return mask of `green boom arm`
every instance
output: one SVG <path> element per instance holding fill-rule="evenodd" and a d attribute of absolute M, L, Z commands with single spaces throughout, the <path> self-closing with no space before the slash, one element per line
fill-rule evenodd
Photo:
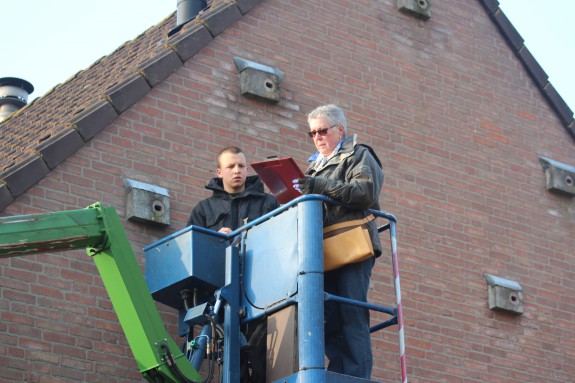
<path fill-rule="evenodd" d="M 203 380 L 169 335 L 161 319 L 115 209 L 97 203 L 85 209 L 43 214 L 0 218 L 0 258 L 4 258 L 35 253 L 41 253 L 86 248 L 88 255 L 93 257 L 99 272 L 142 375 L 150 382 L 180 383 L 185 382 L 199 382 Z"/>

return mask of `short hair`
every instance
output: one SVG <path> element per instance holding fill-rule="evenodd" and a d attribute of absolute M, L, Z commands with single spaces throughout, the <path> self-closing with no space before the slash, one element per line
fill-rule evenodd
<path fill-rule="evenodd" d="M 309 113 L 307 117 L 308 122 L 312 119 L 322 117 L 326 118 L 329 122 L 330 126 L 337 125 L 342 125 L 344 129 L 344 139 L 347 135 L 347 123 L 345 114 L 343 110 L 338 106 L 334 104 L 329 104 L 327 105 L 319 106 Z"/>
<path fill-rule="evenodd" d="M 222 154 L 226 153 L 239 154 L 244 152 L 239 148 L 235 146 L 228 146 L 220 151 L 217 156 L 216 159 L 216 163 L 218 170 L 220 167 L 220 159 L 222 155 Z"/>

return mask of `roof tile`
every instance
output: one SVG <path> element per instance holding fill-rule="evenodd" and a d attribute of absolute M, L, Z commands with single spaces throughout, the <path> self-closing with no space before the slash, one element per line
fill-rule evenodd
<path fill-rule="evenodd" d="M 558 93 L 548 80 L 548 76 L 535 59 L 529 50 L 525 47 L 523 38 L 500 8 L 498 0 L 478 0 L 482 5 L 510 47 L 526 69 L 541 93 L 546 99 L 551 107 L 557 114 L 569 134 L 575 140 L 575 132 L 573 128 L 575 121 L 573 112 Z"/>
<path fill-rule="evenodd" d="M 563 124 L 567 127 L 573 120 L 573 113 L 569 107 L 565 102 L 551 83 L 548 83 L 543 89 L 544 96 L 548 99 L 552 106 L 558 114 L 558 116 Z"/>
<path fill-rule="evenodd" d="M 152 88 L 164 80 L 178 68 L 183 65 L 183 63 L 173 49 L 165 49 L 164 51 L 144 62 L 140 66 L 140 72 Z"/>
<path fill-rule="evenodd" d="M 520 34 L 512 24 L 505 14 L 499 9 L 493 16 L 496 21 L 496 24 L 502 33 L 503 37 L 506 39 L 513 49 L 514 52 L 518 52 L 523 45 L 524 41 Z"/>
<path fill-rule="evenodd" d="M 39 155 L 35 154 L 28 157 L 28 161 L 23 161 L 12 167 L 10 169 L 6 174 L 4 178 L 13 197 L 16 197 L 20 195 L 43 178 L 49 171 L 49 169 L 45 163 Z"/>
<path fill-rule="evenodd" d="M 178 33 L 175 37 L 171 39 L 170 44 L 183 62 L 186 61 L 194 55 L 211 40 L 213 39 L 212 36 L 204 26 L 200 24 L 194 24 L 191 29 L 185 29 Z"/>
<path fill-rule="evenodd" d="M 14 198 L 10 192 L 6 184 L 0 184 L 0 211 L 4 210 L 4 209 L 14 201 Z"/>
<path fill-rule="evenodd" d="M 264 1 L 262 0 L 236 0 L 236 4 L 242 14 L 245 14 L 254 8 L 258 5 Z"/>
<path fill-rule="evenodd" d="M 151 88 L 142 75 L 138 74 L 134 74 L 107 90 L 105 94 L 106 98 L 112 105 L 119 114 L 123 113 L 125 111 L 142 97 L 148 93 Z"/>
<path fill-rule="evenodd" d="M 499 8 L 499 1 L 497 0 L 482 0 L 480 1 L 484 7 L 488 12 L 490 15 L 494 15 Z"/>
<path fill-rule="evenodd" d="M 208 0 L 208 8 L 191 21 L 174 29 L 176 17 L 175 12 L 131 41 L 126 42 L 110 55 L 102 57 L 87 69 L 79 72 L 62 84 L 58 85 L 45 95 L 35 100 L 0 123 L 0 211 L 16 197 L 44 176 L 51 169 L 93 137 L 153 87 L 161 82 L 213 39 L 263 0 Z M 570 134 L 575 138 L 573 114 L 552 85 L 548 83 L 546 74 L 523 44 L 523 39 L 499 7 L 498 0 L 478 0 L 482 5 L 523 64 Z"/>
<path fill-rule="evenodd" d="M 199 17 L 208 29 L 213 37 L 215 37 L 224 31 L 228 27 L 237 21 L 243 16 L 236 4 L 224 2 L 223 4 L 219 4 L 211 9 L 211 12 L 206 14 L 200 13 Z"/>
<path fill-rule="evenodd" d="M 50 140 L 39 147 L 38 150 L 46 164 L 50 169 L 54 169 L 59 164 L 65 160 L 66 158 L 74 153 L 84 145 L 84 141 L 78 132 L 70 127 L 58 134 L 58 136 L 54 137 Z"/>
<path fill-rule="evenodd" d="M 546 73 L 528 49 L 524 45 L 517 54 L 537 85 L 540 90 L 548 83 L 548 76 Z"/>
<path fill-rule="evenodd" d="M 70 122 L 75 129 L 78 130 L 84 141 L 88 141 L 112 122 L 118 115 L 118 114 L 112 105 L 107 100 L 101 100 L 92 106 L 76 115 Z"/>

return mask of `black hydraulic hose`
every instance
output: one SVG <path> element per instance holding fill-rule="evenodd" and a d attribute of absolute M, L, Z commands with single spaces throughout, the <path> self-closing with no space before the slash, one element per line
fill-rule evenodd
<path fill-rule="evenodd" d="M 162 346 L 161 346 L 165 353 L 166 358 L 168 367 L 171 370 L 173 374 L 179 378 L 183 383 L 195 383 L 191 380 L 190 380 L 186 377 L 184 375 L 180 370 L 174 360 L 173 357 L 168 348 L 164 343 Z"/>

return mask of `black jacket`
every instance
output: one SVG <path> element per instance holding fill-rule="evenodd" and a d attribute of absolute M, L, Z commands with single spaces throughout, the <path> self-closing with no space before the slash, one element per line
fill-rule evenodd
<path fill-rule="evenodd" d="M 322 194 L 351 206 L 358 210 L 353 210 L 337 205 L 326 206 L 324 217 L 324 227 L 340 222 L 362 218 L 367 214 L 363 211 L 369 209 L 380 210 L 379 197 L 384 179 L 384 174 L 381 168 L 381 162 L 374 152 L 369 146 L 357 143 L 357 136 L 353 134 L 345 139 L 338 153 L 327 161 L 323 166 L 319 166 L 315 160 L 318 156 L 314 156 L 309 160 L 313 160 L 306 171 L 306 174 L 315 177 L 310 194 Z M 376 258 L 380 255 L 382 250 L 375 221 L 371 221 L 368 226 Z"/>
<path fill-rule="evenodd" d="M 194 225 L 204 227 L 212 230 L 217 231 L 223 227 L 228 227 L 234 230 L 275 209 L 280 206 L 279 202 L 271 195 L 264 192 L 264 185 L 257 175 L 247 177 L 244 191 L 235 195 L 230 194 L 224 190 L 221 178 L 212 178 L 205 187 L 213 192 L 212 196 L 199 202 L 190 215 L 187 225 Z"/>

